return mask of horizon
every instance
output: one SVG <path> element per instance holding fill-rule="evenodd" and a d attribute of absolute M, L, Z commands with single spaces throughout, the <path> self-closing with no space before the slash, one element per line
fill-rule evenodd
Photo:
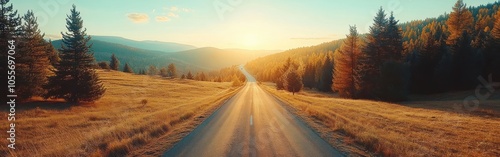
<path fill-rule="evenodd" d="M 429 18 L 435 18 L 451 11 L 456 0 L 432 1 L 435 5 L 427 6 L 431 1 L 395 0 L 387 0 L 371 2 L 352 1 L 348 2 L 315 1 L 306 3 L 277 1 L 271 2 L 255 0 L 251 1 L 236 1 L 232 4 L 221 0 L 216 0 L 204 2 L 164 1 L 156 0 L 149 3 L 129 1 L 119 3 L 107 1 L 103 2 L 85 1 L 53 1 L 35 3 L 24 1 L 12 2 L 19 14 L 23 14 L 29 9 L 34 11 L 40 25 L 40 30 L 45 33 L 45 37 L 54 40 L 60 39 L 60 32 L 65 32 L 65 19 L 72 5 L 75 4 L 82 17 L 87 33 L 92 36 L 115 36 L 137 41 L 150 41 L 167 42 L 191 45 L 198 48 L 211 47 L 222 49 L 275 50 L 285 50 L 314 45 L 345 38 L 349 25 L 356 25 L 361 35 L 367 33 L 373 22 L 372 18 L 381 6 L 389 14 L 393 11 L 396 18 L 402 23 Z M 497 2 L 492 0 L 463 0 L 470 8 Z M 349 19 L 343 18 L 343 13 L 350 13 Z M 96 3 L 100 3 L 99 7 L 94 7 Z M 426 12 L 419 12 L 425 8 Z"/>

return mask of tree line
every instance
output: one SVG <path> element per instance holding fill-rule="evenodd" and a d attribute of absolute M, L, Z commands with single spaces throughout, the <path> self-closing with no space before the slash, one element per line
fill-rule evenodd
<path fill-rule="evenodd" d="M 63 99 L 69 102 L 92 102 L 102 97 L 105 91 L 105 89 L 92 67 L 95 61 L 93 54 L 89 50 L 91 46 L 87 43 L 90 39 L 83 27 L 83 21 L 79 13 L 74 5 L 66 19 L 66 24 L 67 32 L 61 33 L 63 37 L 61 47 L 57 50 L 52 46 L 50 42 L 43 39 L 44 36 L 38 28 L 37 19 L 32 11 L 28 11 L 24 16 L 20 17 L 11 3 L 9 6 L 9 0 L 2 0 L 0 3 L 0 19 L 1 23 L 0 28 L 0 49 L 6 52 L 7 45 L 7 40 L 14 40 L 16 48 L 15 61 L 15 75 L 16 85 L 15 90 L 19 100 L 24 101 L 36 96 L 40 96 L 46 99 Z M 1 64 L 0 69 L 2 73 L 7 73 L 6 64 L 6 53 L 1 54 Z M 2 75 L 2 80 L 4 80 L 5 75 Z M 1 90 L 3 92 L 8 90 Z"/>
<path fill-rule="evenodd" d="M 462 0 L 458 0 L 454 6 L 452 12 L 439 17 L 399 24 L 393 14 L 387 15 L 381 7 L 378 12 L 368 34 L 359 34 L 355 26 L 350 26 L 350 32 L 345 39 L 334 41 L 317 46 L 295 49 L 255 60 L 247 64 L 247 69 L 262 81 L 272 81 L 276 83 L 277 89 L 288 89 L 286 85 L 289 71 L 297 71 L 301 80 L 297 85 L 326 92 L 338 92 L 340 96 L 348 98 L 371 99 L 389 101 L 396 101 L 405 100 L 409 93 L 427 94 L 457 90 L 466 90 L 474 88 L 479 82 L 478 77 L 490 78 L 494 81 L 500 81 L 500 15 L 498 2 L 478 7 L 467 7 Z M 326 47 L 331 49 L 320 49 L 320 47 Z"/>

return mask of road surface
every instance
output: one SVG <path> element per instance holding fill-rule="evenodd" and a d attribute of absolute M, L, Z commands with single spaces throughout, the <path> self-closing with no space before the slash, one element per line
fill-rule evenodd
<path fill-rule="evenodd" d="M 243 89 L 230 99 L 187 136 L 169 150 L 162 155 L 168 157 L 203 157 L 236 156 L 283 156 L 290 157 L 294 156 L 305 157 L 338 156 L 345 156 L 336 150 L 297 118 L 286 110 L 276 99 L 261 89 L 256 83 L 255 79 L 241 67 L 241 71 L 246 75 L 248 81 Z"/>

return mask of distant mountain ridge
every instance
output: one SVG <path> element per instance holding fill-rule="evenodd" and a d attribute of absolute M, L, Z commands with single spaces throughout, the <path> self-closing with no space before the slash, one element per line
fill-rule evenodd
<path fill-rule="evenodd" d="M 143 41 L 139 41 L 128 39 L 122 37 L 110 36 L 91 36 L 93 40 L 98 40 L 113 43 L 120 44 L 132 47 L 148 50 L 167 52 L 173 52 L 184 51 L 194 49 L 198 48 L 196 47 L 191 45 L 175 43 L 171 42 L 151 41 L 149 40 Z"/>
<path fill-rule="evenodd" d="M 187 71 L 197 72 L 202 71 L 208 71 L 217 70 L 226 67 L 243 64 L 249 61 L 260 57 L 279 52 L 279 50 L 255 50 L 233 49 L 220 49 L 211 47 L 197 48 L 193 46 L 182 46 L 178 47 L 182 51 L 171 52 L 139 48 L 141 44 L 136 43 L 147 43 L 142 45 L 143 47 L 149 43 L 157 44 L 157 49 L 161 47 L 168 47 L 172 45 L 163 46 L 159 44 L 164 42 L 140 41 L 133 41 L 119 37 L 93 36 L 90 42 L 93 45 L 91 49 L 97 62 L 105 61 L 109 62 L 111 55 L 114 53 L 120 61 L 120 70 L 126 62 L 132 67 L 135 72 L 147 69 L 149 65 L 154 65 L 158 67 L 166 67 L 169 63 L 174 63 L 179 71 L 179 73 L 187 73 Z M 56 40 L 51 42 L 56 48 L 60 48 L 62 41 L 60 40 Z M 179 46 L 183 44 L 175 44 Z"/>

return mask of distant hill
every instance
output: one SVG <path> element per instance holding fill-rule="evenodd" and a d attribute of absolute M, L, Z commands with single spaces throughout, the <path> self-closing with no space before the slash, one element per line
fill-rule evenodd
<path fill-rule="evenodd" d="M 150 41 L 139 41 L 128 39 L 122 37 L 108 36 L 91 36 L 93 40 L 98 40 L 113 43 L 119 44 L 142 49 L 166 52 L 173 52 L 184 51 L 193 49 L 197 48 L 194 46 L 170 42 Z"/>
<path fill-rule="evenodd" d="M 243 64 L 254 59 L 274 53 L 278 51 L 256 50 L 252 50 L 230 49 L 221 49 L 210 47 L 201 48 L 192 50 L 178 52 L 171 54 L 165 55 L 166 57 L 178 59 L 180 61 L 186 62 L 195 63 L 194 65 L 198 65 L 201 66 L 200 69 L 218 69 L 230 66 L 235 65 Z"/>
<path fill-rule="evenodd" d="M 89 43 L 93 44 L 91 49 L 97 62 L 105 61 L 109 61 L 112 54 L 114 53 L 121 62 L 120 69 L 127 62 L 133 69 L 136 72 L 142 69 L 146 69 L 150 65 L 154 65 L 158 67 L 166 67 L 169 63 L 174 63 L 179 71 L 180 74 L 188 71 L 198 72 L 199 71 L 209 71 L 216 70 L 234 65 L 244 64 L 249 61 L 269 54 L 275 53 L 280 51 L 256 50 L 249 50 L 235 49 L 227 50 L 215 48 L 200 48 L 176 52 L 167 53 L 163 51 L 159 51 L 143 49 L 131 46 L 98 40 L 94 36 Z M 56 40 L 51 43 L 57 48 L 61 48 L 62 40 Z"/>

